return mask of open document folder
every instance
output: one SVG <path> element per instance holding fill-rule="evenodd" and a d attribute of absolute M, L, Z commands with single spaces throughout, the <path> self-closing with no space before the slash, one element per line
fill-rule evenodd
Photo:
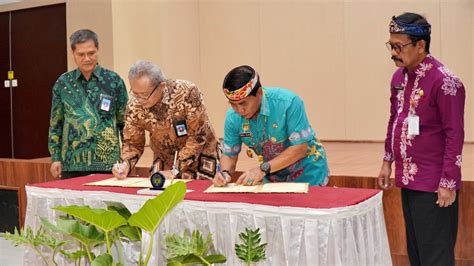
<path fill-rule="evenodd" d="M 234 183 L 230 183 L 223 187 L 216 187 L 212 185 L 203 192 L 208 193 L 308 193 L 309 184 L 307 183 L 281 182 L 283 183 L 268 183 L 261 185 L 251 186 L 237 185 Z"/>
<path fill-rule="evenodd" d="M 91 186 L 109 186 L 122 187 L 143 188 L 152 188 L 151 181 L 150 183 L 150 178 L 134 178 L 118 179 L 114 177 L 107 179 L 103 180 L 84 184 L 84 185 Z M 186 183 L 193 180 L 187 179 L 174 179 L 173 183 L 180 181 Z M 165 188 L 171 184 L 171 180 L 167 178 L 163 187 Z"/>

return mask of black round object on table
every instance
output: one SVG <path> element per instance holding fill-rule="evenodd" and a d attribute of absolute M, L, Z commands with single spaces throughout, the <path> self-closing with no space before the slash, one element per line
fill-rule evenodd
<path fill-rule="evenodd" d="M 164 186 L 166 178 L 165 177 L 161 172 L 157 171 L 158 172 L 154 172 L 150 177 L 150 181 L 152 186 L 152 189 L 157 190 L 164 190 Z"/>

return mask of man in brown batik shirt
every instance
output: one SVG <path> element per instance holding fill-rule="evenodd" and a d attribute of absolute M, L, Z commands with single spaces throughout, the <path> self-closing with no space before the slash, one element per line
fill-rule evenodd
<path fill-rule="evenodd" d="M 203 101 L 201 92 L 196 85 L 188 81 L 165 79 L 160 69 L 150 61 L 138 61 L 132 65 L 129 74 L 129 79 L 131 87 L 130 94 L 131 98 L 128 103 L 125 116 L 125 126 L 123 132 L 124 137 L 121 158 L 122 162 L 113 166 L 112 172 L 116 178 L 125 178 L 135 166 L 138 160 L 143 153 L 145 142 L 145 131 L 150 132 L 150 145 L 153 152 L 153 166 L 155 170 L 171 170 L 174 164 L 175 154 L 177 161 L 178 178 L 189 179 L 212 179 L 215 175 L 218 152 L 218 140 L 210 123 Z"/>

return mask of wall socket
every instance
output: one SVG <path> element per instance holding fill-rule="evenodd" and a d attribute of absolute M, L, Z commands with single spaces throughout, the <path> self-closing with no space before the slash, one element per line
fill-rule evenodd
<path fill-rule="evenodd" d="M 18 81 L 15 79 L 11 80 L 5 80 L 4 83 L 4 87 L 8 88 L 10 87 L 10 83 L 11 81 L 11 86 L 13 87 L 17 87 L 18 85 Z"/>

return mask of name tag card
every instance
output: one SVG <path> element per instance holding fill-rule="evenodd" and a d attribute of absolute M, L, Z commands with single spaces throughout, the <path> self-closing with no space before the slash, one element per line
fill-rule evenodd
<path fill-rule="evenodd" d="M 419 135 L 419 116 L 415 115 L 409 115 L 408 120 L 408 135 Z"/>

